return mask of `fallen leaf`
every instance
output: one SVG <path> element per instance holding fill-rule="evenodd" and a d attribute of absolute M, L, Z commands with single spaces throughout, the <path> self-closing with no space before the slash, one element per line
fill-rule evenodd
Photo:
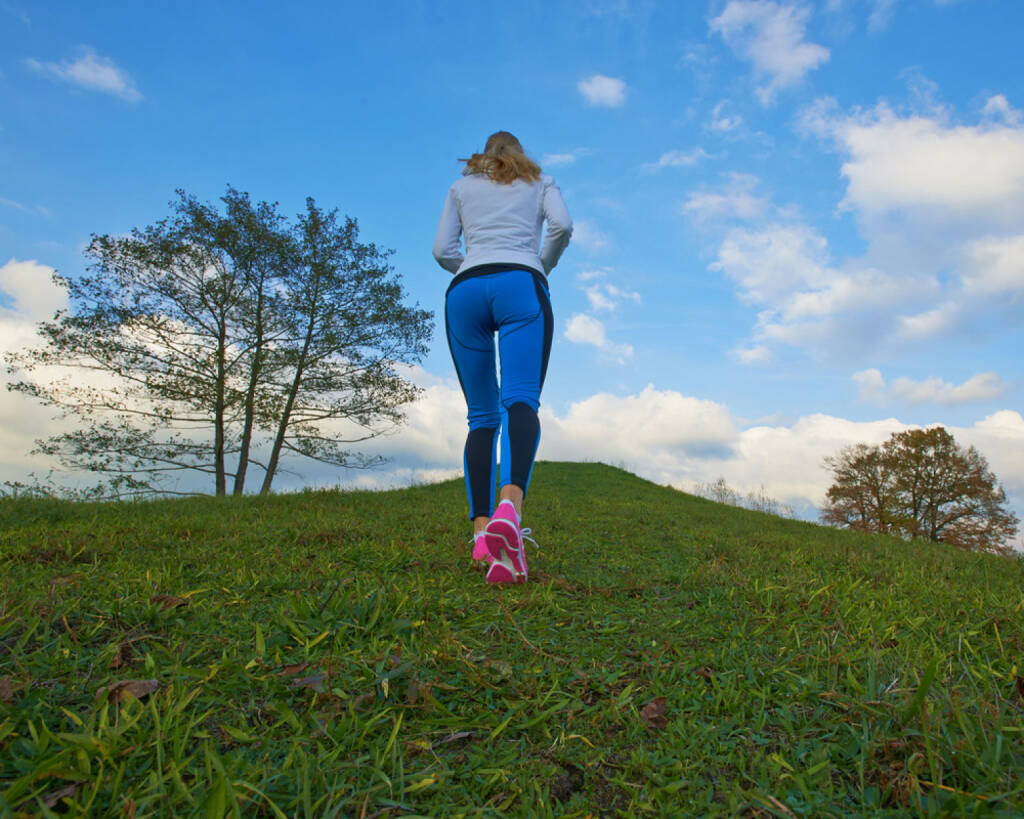
<path fill-rule="evenodd" d="M 415 705 L 421 702 L 427 702 L 430 698 L 433 685 L 429 683 L 421 683 L 414 678 L 409 681 L 407 692 L 407 700 L 409 705 Z"/>
<path fill-rule="evenodd" d="M 131 657 L 133 652 L 130 644 L 126 643 L 118 643 L 115 652 L 108 665 L 109 669 L 117 669 L 127 664 Z"/>
<path fill-rule="evenodd" d="M 474 732 L 468 731 L 460 731 L 452 734 L 432 744 L 434 748 L 438 747 L 465 739 L 472 736 Z"/>
<path fill-rule="evenodd" d="M 108 686 L 103 686 L 98 689 L 95 696 L 99 699 L 105 696 L 110 703 L 121 703 L 126 697 L 133 697 L 137 699 L 141 699 L 155 692 L 159 687 L 159 682 L 153 678 L 146 680 L 124 680 L 113 683 Z"/>
<path fill-rule="evenodd" d="M 709 682 L 714 679 L 714 674 L 711 669 L 702 667 L 697 669 L 693 672 L 695 676 L 699 677 Z"/>
<path fill-rule="evenodd" d="M 309 676 L 295 679 L 291 684 L 291 688 L 310 688 L 321 694 L 325 689 L 323 684 L 327 677 L 326 673 L 319 672 Z"/>
<path fill-rule="evenodd" d="M 277 673 L 280 675 L 295 675 L 300 673 L 309 667 L 309 663 L 301 663 L 297 664 L 283 666 Z"/>
<path fill-rule="evenodd" d="M 11 678 L 7 676 L 0 678 L 0 702 L 8 703 L 12 703 L 14 698 L 14 686 Z"/>
<path fill-rule="evenodd" d="M 157 604 L 163 609 L 167 610 L 175 608 L 189 605 L 188 599 L 172 595 L 155 595 L 150 598 L 150 602 Z"/>
<path fill-rule="evenodd" d="M 665 715 L 667 706 L 665 697 L 657 697 L 641 709 L 640 715 L 647 723 L 649 728 L 657 730 L 661 730 L 667 727 L 668 721 Z"/>
<path fill-rule="evenodd" d="M 81 786 L 80 783 L 73 783 L 58 790 L 42 796 L 41 800 L 47 808 L 54 808 L 63 798 L 74 798 L 78 790 Z"/>
<path fill-rule="evenodd" d="M 1024 702 L 1024 677 L 1019 675 L 1015 675 L 1015 685 L 1018 696 Z"/>

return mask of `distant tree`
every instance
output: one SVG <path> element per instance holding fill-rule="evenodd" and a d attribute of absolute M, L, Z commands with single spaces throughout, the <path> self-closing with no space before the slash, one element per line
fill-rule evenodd
<path fill-rule="evenodd" d="M 179 492 L 168 480 L 184 473 L 208 473 L 216 494 L 242 494 L 250 465 L 264 469 L 263 491 L 269 491 L 284 449 L 343 466 L 365 466 L 373 460 L 343 450 L 333 432 L 317 424 L 347 419 L 357 425 L 362 441 L 401 419 L 400 406 L 413 399 L 417 390 L 398 375 L 395 365 L 421 360 L 431 328 L 431 314 L 403 304 L 404 293 L 382 250 L 359 243 L 354 219 L 339 229 L 334 213 L 323 215 L 311 200 L 294 228 L 268 203 L 253 204 L 247 195 L 229 187 L 223 201 L 225 213 L 179 190 L 171 217 L 122 237 L 94 236 L 87 250 L 88 274 L 79 278 L 54 277 L 67 291 L 72 306 L 39 325 L 43 346 L 7 355 L 8 372 L 15 377 L 7 388 L 35 397 L 75 421 L 79 428 L 37 443 L 37 451 L 55 456 L 67 468 L 101 474 L 110 497 Z M 252 455 L 261 445 L 270 447 L 273 463 L 258 462 Z M 311 234 L 306 225 L 315 211 L 323 228 Z"/>
<path fill-rule="evenodd" d="M 913 539 L 921 538 L 946 543 L 965 549 L 1008 553 L 1013 550 L 1006 544 L 1017 532 L 1019 520 L 1005 508 L 1006 496 L 983 456 L 973 446 L 964 450 L 942 426 L 895 433 L 880 446 L 857 444 L 824 461 L 834 474 L 822 515 L 823 522 L 859 530 L 894 534 Z"/>
<path fill-rule="evenodd" d="M 749 492 L 744 496 L 738 491 L 729 486 L 724 477 L 720 477 L 712 483 L 697 483 L 694 488 L 695 495 L 720 503 L 787 518 L 795 518 L 795 511 L 792 506 L 781 502 L 769 496 L 764 486 L 760 486 L 758 490 Z"/>

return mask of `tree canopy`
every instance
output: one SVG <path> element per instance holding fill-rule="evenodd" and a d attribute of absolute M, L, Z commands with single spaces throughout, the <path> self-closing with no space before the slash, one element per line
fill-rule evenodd
<path fill-rule="evenodd" d="M 832 470 L 834 482 L 828 491 L 822 518 L 827 523 L 865 531 L 889 533 L 912 539 L 923 538 L 971 550 L 1010 552 L 1008 541 L 1016 534 L 1019 521 L 1005 506 L 1006 496 L 983 456 L 973 447 L 963 449 L 946 429 L 939 426 L 894 433 L 884 444 L 873 446 L 862 443 L 842 449 L 838 455 L 826 459 L 826 465 Z"/>
<path fill-rule="evenodd" d="M 110 497 L 181 492 L 179 475 L 210 475 L 215 494 L 242 494 L 252 465 L 262 470 L 261 492 L 268 492 L 287 452 L 341 467 L 366 467 L 377 461 L 348 448 L 402 423 L 402 409 L 419 391 L 398 369 L 423 359 L 432 329 L 432 313 L 407 305 L 400 279 L 388 262 L 390 252 L 360 241 L 357 220 L 321 210 L 311 197 L 294 224 L 278 213 L 276 204 L 251 202 L 249 195 L 228 187 L 219 209 L 179 190 L 169 218 L 122 236 L 94 235 L 85 253 L 90 262 L 86 276 L 54 278 L 67 291 L 71 306 L 40 325 L 41 346 L 8 355 L 9 388 L 36 398 L 73 421 L 77 428 L 37 443 L 37 451 L 56 456 L 66 468 L 100 474 Z"/>

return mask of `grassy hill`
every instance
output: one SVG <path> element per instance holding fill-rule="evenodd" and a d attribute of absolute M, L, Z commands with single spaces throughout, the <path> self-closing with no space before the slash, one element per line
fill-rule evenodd
<path fill-rule="evenodd" d="M 598 464 L 540 463 L 526 514 L 541 548 L 529 553 L 532 582 L 521 587 L 488 587 L 472 565 L 461 481 L 383 493 L 315 492 L 266 498 L 173 500 L 116 506 L 25 500 L 0 502 L 0 815 L 181 816 L 488 816 L 740 815 L 745 816 L 1023 815 L 1024 791 L 1024 562 L 824 528 L 711 503 Z"/>

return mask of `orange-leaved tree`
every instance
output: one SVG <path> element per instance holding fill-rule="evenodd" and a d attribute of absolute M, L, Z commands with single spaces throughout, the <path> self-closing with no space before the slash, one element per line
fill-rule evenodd
<path fill-rule="evenodd" d="M 1010 553 L 1009 542 L 1018 530 L 1018 519 L 1006 506 L 1006 496 L 984 457 L 972 446 L 964 450 L 941 425 L 927 429 L 915 429 L 895 433 L 881 445 L 871 446 L 862 443 L 846 448 L 824 461 L 834 475 L 821 516 L 824 522 L 858 530 L 894 534 L 912 539 L 923 538 L 937 542 L 945 542 L 963 549 Z"/>

